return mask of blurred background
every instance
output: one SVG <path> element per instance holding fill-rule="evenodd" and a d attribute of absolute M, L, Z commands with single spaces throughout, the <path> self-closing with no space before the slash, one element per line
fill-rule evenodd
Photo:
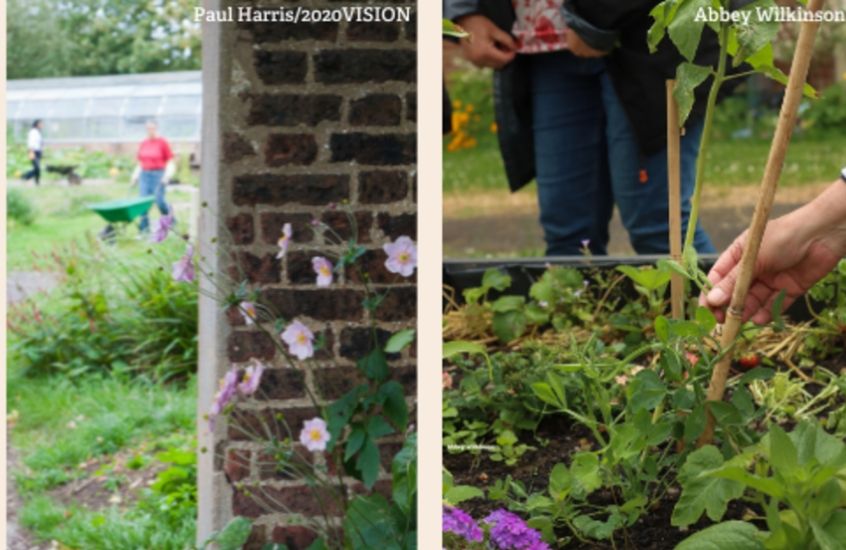
<path fill-rule="evenodd" d="M 498 148 L 494 117 L 490 70 L 477 69 L 463 59 L 456 43 L 444 42 L 445 77 L 453 108 L 453 132 L 444 137 L 444 253 L 447 258 L 536 257 L 544 254 L 544 244 L 538 218 L 536 190 L 533 184 L 513 194 L 509 192 Z M 714 136 L 708 158 L 701 217 L 717 248 L 725 247 L 748 225 L 757 195 L 757 185 L 762 174 L 783 93 L 782 86 L 760 76 L 753 76 L 718 106 Z M 846 24 L 822 24 L 809 79 L 821 96 L 817 101 L 805 100 L 789 151 L 776 201 L 775 215 L 788 211 L 809 199 L 837 177 L 846 160 Z M 781 31 L 775 47 L 779 67 L 787 73 L 799 26 L 785 24 Z M 633 253 L 619 219 L 615 213 L 609 254 L 629 255 Z M 846 8 L 842 0 L 827 3 L 828 9 Z"/>

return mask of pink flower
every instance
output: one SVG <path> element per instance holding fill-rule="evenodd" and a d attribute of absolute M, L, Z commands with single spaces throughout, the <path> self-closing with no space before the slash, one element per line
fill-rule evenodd
<path fill-rule="evenodd" d="M 215 396 L 208 416 L 210 428 L 213 432 L 216 419 L 235 396 L 238 384 L 238 370 L 232 367 L 221 380 L 219 384 L 219 389 Z"/>
<path fill-rule="evenodd" d="M 277 259 L 281 259 L 285 257 L 292 238 L 292 228 L 290 223 L 285 223 L 282 228 L 282 232 L 280 237 L 278 240 L 279 251 L 276 256 Z"/>
<path fill-rule="evenodd" d="M 401 236 L 392 243 L 384 244 L 383 249 L 388 257 L 385 263 L 387 270 L 392 273 L 398 273 L 404 277 L 408 277 L 412 275 L 417 264 L 417 251 L 416 246 L 413 240 L 406 236 Z"/>
<path fill-rule="evenodd" d="M 333 266 L 331 262 L 325 258 L 320 256 L 312 258 L 312 265 L 315 272 L 317 274 L 316 283 L 318 287 L 329 287 L 333 281 Z"/>
<path fill-rule="evenodd" d="M 183 257 L 172 265 L 172 277 L 174 281 L 181 282 L 192 282 L 195 276 L 193 260 L 194 250 L 194 246 L 189 244 Z"/>
<path fill-rule="evenodd" d="M 299 438 L 301 443 L 311 452 L 320 452 L 325 451 L 330 438 L 327 428 L 326 422 L 319 416 L 305 422 Z"/>
<path fill-rule="evenodd" d="M 313 342 L 314 336 L 310 329 L 300 322 L 295 320 L 289 325 L 281 335 L 282 340 L 288 345 L 289 352 L 301 360 L 307 359 L 313 356 L 314 352 Z"/>
<path fill-rule="evenodd" d="M 254 303 L 246 301 L 242 301 L 239 305 L 239 311 L 246 325 L 254 325 L 258 318 L 256 307 Z"/>
<path fill-rule="evenodd" d="M 160 243 L 167 237 L 175 222 L 173 214 L 169 214 L 159 218 L 156 222 L 151 238 L 152 242 L 156 243 Z"/>
<path fill-rule="evenodd" d="M 253 395 L 259 386 L 263 372 L 265 368 L 264 364 L 254 359 L 253 364 L 247 367 L 241 381 L 238 385 L 238 389 L 241 394 L 245 396 Z"/>

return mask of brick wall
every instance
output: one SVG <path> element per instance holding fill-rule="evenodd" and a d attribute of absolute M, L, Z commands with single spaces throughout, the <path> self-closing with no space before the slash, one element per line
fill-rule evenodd
<path fill-rule="evenodd" d="M 342 246 L 309 224 L 315 216 L 344 236 L 351 230 L 344 214 L 328 207 L 346 200 L 355 212 L 360 242 L 369 249 L 363 260 L 378 291 L 392 287 L 384 304 L 375 312 L 379 329 L 392 332 L 415 324 L 416 279 L 401 279 L 385 271 L 382 244 L 404 234 L 416 239 L 415 115 L 415 20 L 410 23 L 222 23 L 219 86 L 219 216 L 232 238 L 224 269 L 241 268 L 254 289 L 285 318 L 297 318 L 325 336 L 326 348 L 318 353 L 315 368 L 290 369 L 263 332 L 244 325 L 237 315 L 224 316 L 225 360 L 219 361 L 217 377 L 231 364 L 258 358 L 272 366 L 261 386 L 270 401 L 249 405 L 245 415 L 269 419 L 281 411 L 293 427 L 317 414 L 305 393 L 306 386 L 322 400 L 332 401 L 360 380 L 354 361 L 368 351 L 368 314 L 362 307 L 363 283 L 348 274 L 327 289 L 317 289 L 310 261 L 315 255 L 337 256 Z M 242 437 L 237 430 L 223 426 L 217 430 L 215 471 L 226 479 L 214 503 L 219 524 L 236 514 L 256 519 L 250 546 L 258 548 L 266 541 L 285 543 L 292 549 L 307 547 L 314 535 L 299 524 L 298 517 L 277 512 L 269 514 L 249 496 L 256 486 L 305 517 L 317 513 L 313 491 L 266 468 L 260 447 Z M 413 348 L 391 359 L 394 377 L 406 387 L 410 400 L 417 388 Z M 264 6 L 338 7 L 380 3 L 349 0 L 266 2 Z M 285 259 L 277 260 L 277 243 L 283 223 L 293 224 L 293 242 Z M 385 445 L 385 462 L 389 464 L 388 450 L 397 450 L 398 445 Z M 415 5 L 395 0 L 381 5 Z"/>

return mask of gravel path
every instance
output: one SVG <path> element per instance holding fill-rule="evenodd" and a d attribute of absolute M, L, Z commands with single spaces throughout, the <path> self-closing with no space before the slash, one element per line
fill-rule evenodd
<path fill-rule="evenodd" d="M 57 285 L 59 281 L 59 277 L 55 274 L 35 271 L 12 271 L 7 273 L 7 303 L 13 304 L 21 301 L 39 292 L 43 292 L 51 289 Z"/>

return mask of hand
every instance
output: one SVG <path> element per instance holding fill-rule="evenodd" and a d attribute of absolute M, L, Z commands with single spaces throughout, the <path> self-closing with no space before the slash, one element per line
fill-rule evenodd
<path fill-rule="evenodd" d="M 583 41 L 579 35 L 570 29 L 567 30 L 567 47 L 576 57 L 591 58 L 595 58 L 604 56 L 608 54 L 608 52 L 604 52 L 593 48 Z"/>
<path fill-rule="evenodd" d="M 771 320 L 772 306 L 782 290 L 786 293 L 782 308 L 787 307 L 833 269 L 846 253 L 846 184 L 837 182 L 813 202 L 793 212 L 768 223 L 759 251 L 752 281 L 744 305 L 742 320 L 763 324 Z M 707 276 L 715 288 L 700 296 L 699 304 L 711 308 L 720 322 L 725 320 L 725 308 L 729 305 L 739 272 L 740 261 L 747 242 L 747 232 L 743 233 L 719 258 Z"/>
<path fill-rule="evenodd" d="M 35 152 L 32 150 L 28 150 L 28 159 L 31 161 L 35 159 Z"/>
<path fill-rule="evenodd" d="M 495 69 L 500 69 L 512 61 L 515 57 L 517 44 L 512 36 L 498 27 L 489 19 L 481 15 L 467 15 L 456 21 L 470 36 L 461 40 L 463 55 L 473 64 L 480 67 L 489 67 Z"/>

